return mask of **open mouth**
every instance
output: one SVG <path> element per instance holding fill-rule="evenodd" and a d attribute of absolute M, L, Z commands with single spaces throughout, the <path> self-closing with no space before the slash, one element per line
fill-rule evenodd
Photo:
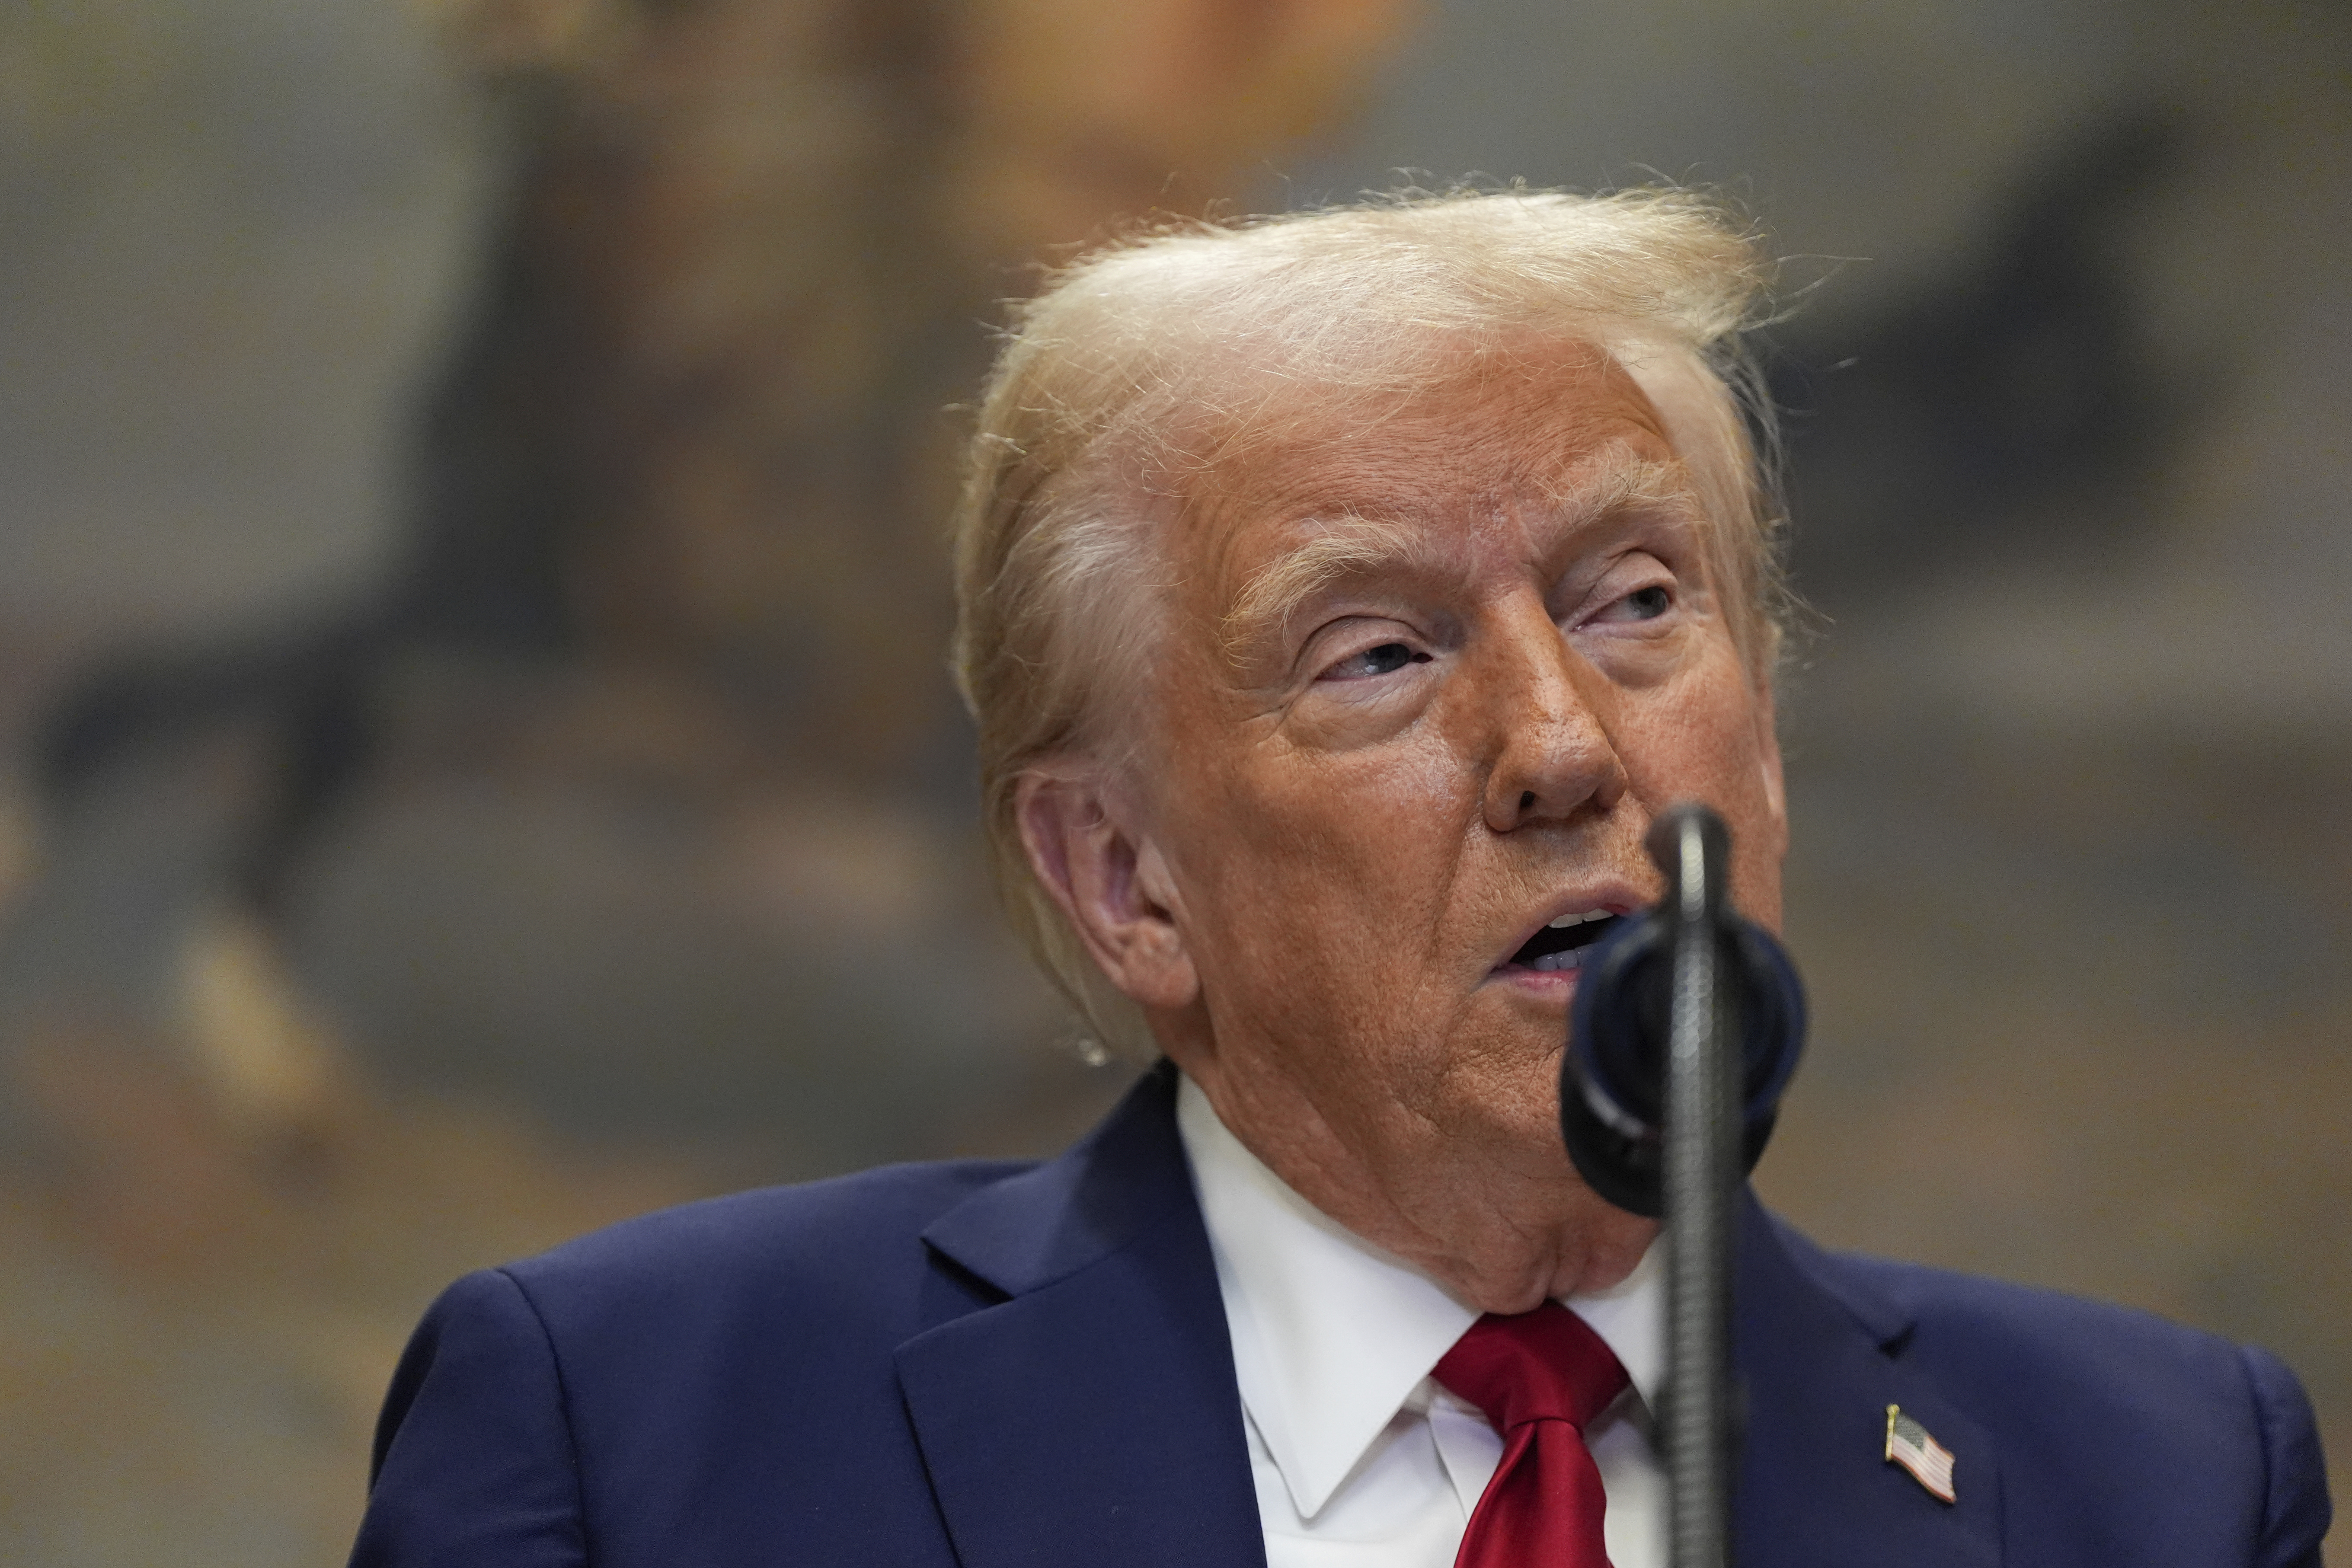
<path fill-rule="evenodd" d="M 1503 966 L 1549 973 L 1580 968 L 1585 952 L 1612 931 L 1622 918 L 1604 908 L 1562 915 L 1540 930 L 1507 959 Z"/>

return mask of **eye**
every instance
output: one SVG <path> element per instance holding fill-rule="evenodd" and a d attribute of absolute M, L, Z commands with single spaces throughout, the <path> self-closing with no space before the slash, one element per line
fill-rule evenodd
<path fill-rule="evenodd" d="M 1641 621 L 1653 620 L 1664 616 L 1673 607 L 1674 596 L 1670 585 L 1654 584 L 1627 595 L 1606 606 L 1596 618 L 1610 621 Z"/>
<path fill-rule="evenodd" d="M 1392 673 L 1411 664 L 1429 662 L 1430 656 L 1402 642 L 1389 642 L 1365 649 L 1337 663 L 1326 672 L 1325 679 L 1349 680 L 1370 679 Z"/>

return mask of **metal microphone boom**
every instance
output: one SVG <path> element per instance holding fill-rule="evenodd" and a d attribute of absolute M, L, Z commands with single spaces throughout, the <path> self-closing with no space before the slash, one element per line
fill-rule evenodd
<path fill-rule="evenodd" d="M 1631 1212 L 1666 1218 L 1668 1374 L 1657 1428 L 1670 1479 L 1669 1542 L 1672 1568 L 1728 1568 L 1730 1487 L 1736 1450 L 1736 1400 L 1730 1360 L 1731 1274 L 1738 1187 L 1764 1147 L 1803 1042 L 1803 990 L 1785 952 L 1769 934 L 1736 915 L 1727 899 L 1729 835 L 1720 817 L 1704 805 L 1685 805 L 1661 814 L 1647 846 L 1668 882 L 1665 898 L 1590 952 L 1579 979 L 1560 1080 L 1562 1135 L 1577 1168 L 1603 1198 Z"/>

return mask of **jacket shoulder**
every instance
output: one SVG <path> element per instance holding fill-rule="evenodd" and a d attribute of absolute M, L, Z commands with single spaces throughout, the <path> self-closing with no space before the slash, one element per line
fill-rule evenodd
<path fill-rule="evenodd" d="M 2015 1356 L 2068 1365 L 2111 1363 L 2142 1376 L 2152 1371 L 2190 1378 L 2236 1379 L 2238 1347 L 2217 1335 L 2177 1323 L 2148 1311 L 2071 1295 L 2058 1290 L 1856 1253 L 1832 1251 L 1796 1237 L 1807 1269 L 1873 1327 L 1884 1327 L 1916 1344 L 1948 1350 L 1974 1346 L 2013 1365 Z"/>
<path fill-rule="evenodd" d="M 2084 1499 L 2105 1491 L 2131 1492 L 2147 1503 L 2150 1478 L 2178 1477 L 2188 1490 L 2208 1500 L 2242 1498 L 2242 1538 L 2259 1542 L 2253 1561 L 2284 1565 L 2312 1562 L 2331 1515 L 2315 1415 L 2294 1374 L 2272 1353 L 2144 1311 L 2043 1289 L 1817 1247 L 1784 1227 L 1784 1237 L 1803 1268 L 1882 1338 L 1883 1348 L 1993 1431 L 2017 1465 L 2005 1467 L 2012 1514 L 2030 1521 L 2042 1500 L 2080 1518 Z"/>
<path fill-rule="evenodd" d="M 903 1261 L 919 1252 L 921 1231 L 974 1193 L 1032 1168 L 1029 1162 L 960 1161 L 893 1165 L 823 1181 L 751 1190 L 702 1200 L 624 1220 L 504 1268 L 528 1292 L 583 1291 L 601 1296 L 688 1285 L 703 1293 L 739 1277 L 793 1277 L 803 1285 L 811 1273 L 847 1275 Z"/>
<path fill-rule="evenodd" d="M 891 1167 L 827 1182 L 741 1193 L 644 1215 L 456 1283 L 430 1310 L 397 1368 L 378 1430 L 375 1486 L 354 1564 L 436 1563 L 572 1568 L 589 1561 L 615 1564 L 751 1560 L 794 1542 L 814 1561 L 933 1562 L 944 1556 L 930 1510 L 903 1505 L 928 1494 L 892 1370 L 895 1347 L 929 1326 L 993 1302 L 988 1287 L 939 1263 L 920 1238 L 925 1226 L 1025 1165 L 961 1163 Z M 812 1510 L 809 1499 L 871 1498 L 872 1507 Z"/>
<path fill-rule="evenodd" d="M 1020 1162 L 956 1162 L 891 1166 L 825 1181 L 749 1191 L 696 1202 L 624 1221 L 502 1268 L 558 1345 L 583 1366 L 618 1370 L 682 1372 L 678 1358 L 717 1357 L 773 1333 L 878 1349 L 998 1297 L 940 1266 L 921 1239 L 925 1228 L 975 1194 L 1028 1168 Z"/>

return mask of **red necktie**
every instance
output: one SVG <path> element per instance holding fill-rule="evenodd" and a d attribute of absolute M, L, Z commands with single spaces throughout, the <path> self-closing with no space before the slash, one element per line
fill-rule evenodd
<path fill-rule="evenodd" d="M 1439 1362 L 1433 1373 L 1440 1385 L 1479 1408 L 1505 1438 L 1504 1456 L 1471 1517 L 1454 1568 L 1609 1568 L 1603 1538 L 1605 1499 L 1599 1470 L 1584 1442 L 1581 1428 L 1616 1398 L 1628 1383 L 1627 1373 L 1607 1345 L 1580 1317 L 1549 1300 L 1518 1316 L 1484 1315 Z"/>

